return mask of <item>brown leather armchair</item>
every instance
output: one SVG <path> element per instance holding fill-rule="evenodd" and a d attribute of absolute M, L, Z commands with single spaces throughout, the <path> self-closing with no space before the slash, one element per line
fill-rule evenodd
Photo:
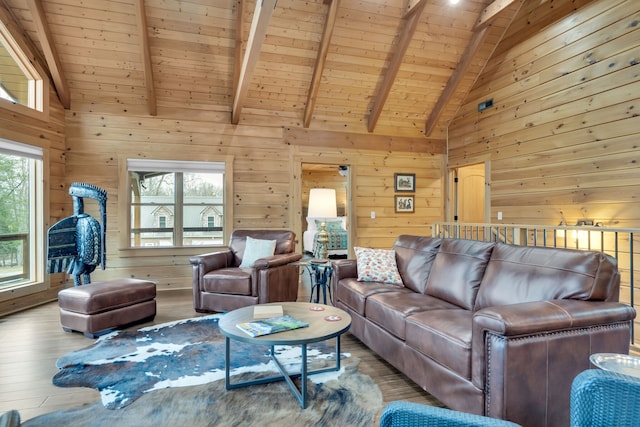
<path fill-rule="evenodd" d="M 234 230 L 230 238 L 229 249 L 225 251 L 205 254 L 191 257 L 190 262 L 193 267 L 194 308 L 198 312 L 226 312 L 245 306 L 271 302 L 297 301 L 299 275 L 297 267 L 290 264 L 300 259 L 303 255 L 295 252 L 295 233 L 287 230 Z M 276 241 L 274 255 L 256 260 L 252 267 L 240 267 L 245 252 L 247 237 L 255 239 Z"/>

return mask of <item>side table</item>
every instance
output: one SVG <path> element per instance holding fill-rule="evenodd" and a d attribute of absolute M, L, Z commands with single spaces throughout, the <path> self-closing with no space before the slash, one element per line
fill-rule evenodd
<path fill-rule="evenodd" d="M 333 272 L 331 261 L 321 262 L 310 260 L 302 260 L 291 264 L 302 267 L 309 275 L 311 283 L 310 299 L 309 302 L 320 303 L 320 294 L 322 291 L 322 303 L 326 305 L 327 303 L 327 295 L 329 296 L 329 300 L 333 305 L 333 298 L 331 288 L 331 279 Z"/>
<path fill-rule="evenodd" d="M 590 356 L 590 360 L 593 365 L 601 369 L 636 377 L 640 377 L 640 358 L 632 355 L 609 353 L 597 353 Z"/>

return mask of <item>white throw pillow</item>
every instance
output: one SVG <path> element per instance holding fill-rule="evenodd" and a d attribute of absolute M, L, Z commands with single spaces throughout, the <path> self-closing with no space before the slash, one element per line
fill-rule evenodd
<path fill-rule="evenodd" d="M 388 250 L 354 247 L 357 260 L 358 281 L 373 282 L 380 282 L 397 285 L 403 285 L 403 283 L 397 267 L 394 250 Z"/>
<path fill-rule="evenodd" d="M 256 260 L 274 255 L 276 244 L 276 240 L 267 240 L 257 239 L 247 236 L 245 249 L 242 261 L 240 265 L 241 268 L 248 268 L 253 267 Z"/>

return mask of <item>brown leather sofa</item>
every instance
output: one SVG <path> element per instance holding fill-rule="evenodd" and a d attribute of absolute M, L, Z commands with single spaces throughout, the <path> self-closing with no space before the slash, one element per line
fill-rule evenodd
<path fill-rule="evenodd" d="M 451 409 L 509 420 L 525 426 L 569 426 L 569 399 L 572 380 L 580 372 L 590 368 L 589 355 L 602 352 L 629 353 L 631 323 L 635 316 L 635 309 L 618 302 L 620 279 L 615 259 L 603 253 L 561 249 L 519 246 L 486 242 L 401 235 L 393 246 L 403 286 L 357 281 L 357 260 L 335 260 L 332 284 L 337 305 L 352 315 L 351 333 L 382 357 Z"/>
<path fill-rule="evenodd" d="M 229 250 L 190 257 L 193 270 L 193 284 L 194 308 L 197 312 L 226 312 L 242 307 L 262 303 L 292 301 L 297 301 L 299 275 L 296 267 L 289 264 L 300 259 L 302 255 L 295 252 L 296 241 L 294 232 L 286 230 L 234 230 L 230 236 Z M 274 255 L 256 260 L 252 266 L 244 268 L 240 267 L 245 253 L 247 237 L 262 240 L 276 240 Z"/>

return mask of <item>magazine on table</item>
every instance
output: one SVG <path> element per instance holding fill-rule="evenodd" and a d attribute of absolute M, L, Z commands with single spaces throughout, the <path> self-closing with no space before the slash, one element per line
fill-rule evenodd
<path fill-rule="evenodd" d="M 237 327 L 252 337 L 256 337 L 301 328 L 308 327 L 309 323 L 297 319 L 289 315 L 284 315 L 262 320 L 258 320 L 250 322 L 241 323 L 237 324 Z"/>

